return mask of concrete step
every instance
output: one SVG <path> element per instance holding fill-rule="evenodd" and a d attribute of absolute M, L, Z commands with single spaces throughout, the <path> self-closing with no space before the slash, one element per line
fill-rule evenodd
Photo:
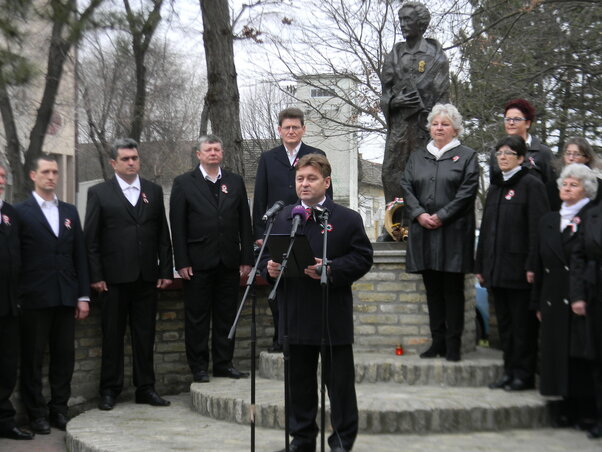
<path fill-rule="evenodd" d="M 356 386 L 360 418 L 359 427 L 361 432 L 374 434 L 387 433 L 433 433 L 491 431 L 520 428 L 538 428 L 549 425 L 549 418 L 544 399 L 535 391 L 513 393 L 485 388 L 468 388 L 433 386 L 399 385 L 388 383 L 363 383 Z M 250 380 L 234 380 L 215 378 L 208 384 L 195 383 L 191 385 L 192 405 L 200 415 L 240 424 L 248 424 L 250 417 Z M 256 395 L 255 422 L 258 427 L 284 429 L 283 383 L 273 380 L 257 378 Z"/>
<path fill-rule="evenodd" d="M 464 355 L 462 361 L 456 363 L 447 361 L 443 358 L 423 359 L 416 355 L 410 355 L 396 356 L 392 354 L 354 352 L 356 383 L 370 383 L 387 382 L 400 384 L 425 386 L 434 385 L 441 385 L 455 387 L 482 387 L 498 379 L 503 373 L 502 351 L 477 346 L 477 351 Z M 261 377 L 269 379 L 283 380 L 284 370 L 284 360 L 282 354 L 261 352 L 257 371 Z"/>
<path fill-rule="evenodd" d="M 67 426 L 66 450 L 73 452 L 180 452 L 184 451 L 205 452 L 237 452 L 250 450 L 250 426 L 238 425 L 201 416 L 191 410 L 190 393 L 167 397 L 172 403 L 171 407 L 160 408 L 121 402 L 111 411 L 90 410 L 72 419 Z M 353 452 L 422 452 L 426 451 L 449 452 L 485 451 L 490 452 L 564 452 L 568 451 L 599 452 L 600 442 L 586 439 L 585 433 L 567 429 L 512 430 L 501 432 L 463 433 L 422 435 L 414 434 L 386 434 L 374 435 L 359 433 Z M 284 436 L 282 430 L 256 428 L 256 450 L 263 452 L 275 451 L 284 448 Z M 38 435 L 33 442 L 22 441 L 0 440 L 0 450 L 39 451 L 48 449 L 44 447 L 47 443 L 45 435 Z M 19 450 L 19 446 L 30 447 Z M 6 450 L 2 445 L 6 441 Z"/>

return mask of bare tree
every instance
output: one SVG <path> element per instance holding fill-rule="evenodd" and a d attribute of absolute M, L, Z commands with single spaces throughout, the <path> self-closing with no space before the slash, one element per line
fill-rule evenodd
<path fill-rule="evenodd" d="M 41 99 L 30 130 L 28 143 L 24 145 L 20 137 L 18 122 L 15 116 L 11 87 L 15 85 L 15 80 L 5 77 L 4 72 L 0 73 L 0 109 L 6 142 L 6 154 L 13 173 L 14 194 L 16 199 L 24 199 L 29 191 L 29 181 L 27 174 L 34 160 L 41 155 L 47 128 L 50 122 L 57 95 L 68 56 L 74 45 L 79 42 L 86 27 L 90 25 L 95 12 L 104 0 L 90 0 L 85 8 L 79 10 L 76 0 L 47 0 L 35 11 L 40 13 L 35 19 L 46 21 L 51 25 L 51 29 L 45 69 L 43 71 L 45 75 Z M 27 16 L 31 21 L 35 17 Z"/>

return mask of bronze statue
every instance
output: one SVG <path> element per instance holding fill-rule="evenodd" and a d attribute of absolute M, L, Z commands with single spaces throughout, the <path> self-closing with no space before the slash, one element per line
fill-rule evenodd
<path fill-rule="evenodd" d="M 385 60 L 382 73 L 382 88 L 381 107 L 386 119 L 388 129 L 382 171 L 382 179 L 386 203 L 402 196 L 400 181 L 407 159 L 412 151 L 426 146 L 430 138 L 426 123 L 428 115 L 435 103 L 448 103 L 449 71 L 449 63 L 438 41 L 423 36 L 429 24 L 431 16 L 426 6 L 418 2 L 405 2 L 398 12 L 401 31 L 406 41 L 396 44 Z"/>

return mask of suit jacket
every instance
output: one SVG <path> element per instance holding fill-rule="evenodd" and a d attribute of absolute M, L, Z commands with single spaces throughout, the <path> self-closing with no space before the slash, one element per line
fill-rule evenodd
<path fill-rule="evenodd" d="M 323 205 L 330 211 L 328 241 L 328 257 L 331 269 L 329 286 L 328 325 L 329 336 L 326 340 L 333 345 L 353 344 L 353 307 L 352 284 L 370 270 L 373 260 L 373 250 L 365 231 L 361 217 L 357 212 L 337 204 L 328 198 Z M 321 344 L 322 326 L 321 316 L 322 292 L 320 281 L 307 276 L 286 278 L 286 273 L 279 286 L 277 299 L 280 305 L 280 326 L 288 321 L 288 332 L 290 343 L 297 344 L 317 345 Z M 312 220 L 300 227 L 299 233 L 307 237 L 315 257 L 321 258 L 323 253 L 323 236 L 321 226 Z M 291 230 L 293 204 L 282 209 L 275 222 L 272 233 L 289 234 Z M 270 258 L 269 253 L 261 261 L 260 269 L 265 277 L 271 280 L 267 274 L 267 262 Z M 283 303 L 287 303 L 287 319 L 284 318 Z M 283 328 L 279 328 L 280 342 L 283 338 Z"/>
<path fill-rule="evenodd" d="M 141 191 L 137 206 L 133 207 L 123 193 L 115 176 L 111 180 L 95 185 L 89 189 L 85 222 L 85 235 L 88 252 L 92 282 L 105 281 L 109 284 L 115 284 L 133 282 L 139 279 L 149 282 L 155 282 L 160 278 L 173 279 L 172 251 L 168 226 L 165 213 L 162 187 L 140 177 Z"/>
<path fill-rule="evenodd" d="M 10 204 L 4 202 L 0 211 L 2 218 L 0 225 L 0 315 L 17 315 L 18 285 L 19 271 L 21 258 L 19 233 L 20 229 L 20 224 L 17 212 Z"/>
<path fill-rule="evenodd" d="M 270 206 L 279 200 L 284 201 L 285 205 L 296 203 L 298 198 L 296 193 L 295 178 L 295 165 L 291 165 L 284 145 L 283 144 L 261 154 L 257 170 L 253 198 L 253 226 L 255 239 L 261 239 L 265 231 L 265 225 L 261 218 Z M 297 160 L 308 154 L 316 153 L 326 156 L 322 150 L 301 143 L 301 146 L 297 155 Z M 328 197 L 333 198 L 332 183 L 327 192 Z"/>
<path fill-rule="evenodd" d="M 21 241 L 21 267 L 19 283 L 19 296 L 20 304 L 23 309 L 37 309 L 61 306 L 75 307 L 79 297 L 89 296 L 89 276 L 84 239 L 78 214 L 74 205 L 59 201 L 59 237 L 55 236 L 45 216 L 34 197 L 30 196 L 27 200 L 15 206 L 21 225 L 20 237 Z"/>
<path fill-rule="evenodd" d="M 215 268 L 221 263 L 230 269 L 236 269 L 241 265 L 253 265 L 252 233 L 249 204 L 243 179 L 238 175 L 222 169 L 222 178 L 218 181 L 219 191 L 219 202 L 214 198 L 199 168 L 195 167 L 192 171 L 179 176 L 174 180 L 170 202 L 170 214 L 176 269 L 187 267 L 200 271 Z"/>

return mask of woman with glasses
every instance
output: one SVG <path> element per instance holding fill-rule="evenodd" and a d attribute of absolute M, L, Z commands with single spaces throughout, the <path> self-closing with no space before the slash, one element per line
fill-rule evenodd
<path fill-rule="evenodd" d="M 504 138 L 497 143 L 495 150 L 497 164 L 501 171 L 494 178 L 487 193 L 476 256 L 475 273 L 481 285 L 487 287 L 493 295 L 504 362 L 504 374 L 499 380 L 488 385 L 493 389 L 520 390 L 533 389 L 536 355 L 535 312 L 530 310 L 530 294 L 534 276 L 535 250 L 538 221 L 550 209 L 543 183 L 526 168 L 522 166 L 528 150 L 522 136 L 512 135 Z"/>
<path fill-rule="evenodd" d="M 421 273 L 425 285 L 432 342 L 430 348 L 421 354 L 421 358 L 431 358 L 444 355 L 448 361 L 459 361 L 461 357 L 461 340 L 464 324 L 464 274 L 472 271 L 473 261 L 475 218 L 474 205 L 478 187 L 479 171 L 477 155 L 474 150 L 461 144 L 458 138 L 462 131 L 462 118 L 456 107 L 450 104 L 436 104 L 427 119 L 432 139 L 425 148 L 412 152 L 406 165 L 401 185 L 410 221 L 406 265 L 406 271 L 410 273 Z"/>
<path fill-rule="evenodd" d="M 585 340 L 586 332 L 585 318 L 574 313 L 569 302 L 569 273 L 571 252 L 577 241 L 577 232 L 581 230 L 585 213 L 591 205 L 590 201 L 595 198 L 598 187 L 597 177 L 592 170 L 582 163 L 573 163 L 564 167 L 557 182 L 562 205 L 559 212 L 550 212 L 543 216 L 539 225 L 535 271 L 534 288 L 532 296 L 537 315 L 541 323 L 540 332 L 540 394 L 547 396 L 562 396 L 563 400 L 559 402 L 551 402 L 553 421 L 556 426 L 582 425 L 585 418 L 590 418 L 593 411 L 593 391 L 592 368 L 587 344 Z"/>
<path fill-rule="evenodd" d="M 557 159 L 557 166 L 558 172 L 562 171 L 564 167 L 573 163 L 578 163 L 583 164 L 594 170 L 599 178 L 602 173 L 602 163 L 592 147 L 586 139 L 578 137 L 572 137 L 567 140 L 564 146 L 561 157 Z M 551 201 L 552 207 L 557 205 L 560 209 L 560 201 L 559 192 L 555 191 L 555 198 Z M 598 193 L 595 200 L 602 198 L 602 184 L 599 184 Z M 559 210 L 553 208 L 551 210 Z"/>
<path fill-rule="evenodd" d="M 550 202 L 556 199 L 556 174 L 553 162 L 554 156 L 550 149 L 537 138 L 529 133 L 530 129 L 534 122 L 536 117 L 536 111 L 532 104 L 524 99 L 514 99 L 507 102 L 504 107 L 504 127 L 507 135 L 514 136 L 521 136 L 525 142 L 527 150 L 522 165 L 526 167 L 544 183 L 548 196 Z M 490 181 L 500 173 L 500 169 L 497 164 L 497 159 L 492 151 L 490 163 Z"/>

